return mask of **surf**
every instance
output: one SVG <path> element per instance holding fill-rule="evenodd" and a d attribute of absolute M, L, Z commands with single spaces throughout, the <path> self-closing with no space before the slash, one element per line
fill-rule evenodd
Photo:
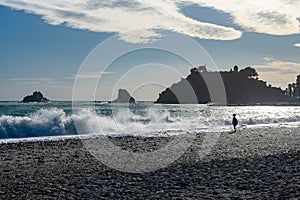
<path fill-rule="evenodd" d="M 292 126 L 300 124 L 299 107 L 258 107 L 218 107 L 214 107 L 203 105 L 198 106 L 194 105 L 163 105 L 139 103 L 131 107 L 122 104 L 116 105 L 105 104 L 97 105 L 86 103 L 81 108 L 71 111 L 71 102 L 62 104 L 49 104 L 34 108 L 28 105 L 18 107 L 12 104 L 8 104 L 10 109 L 15 109 L 15 115 L 2 114 L 0 117 L 0 139 L 17 138 L 42 137 L 89 135 L 128 136 L 166 136 L 186 133 L 223 131 L 231 128 L 231 113 L 238 113 L 239 126 L 246 127 L 273 126 L 279 125 L 288 126 Z"/>

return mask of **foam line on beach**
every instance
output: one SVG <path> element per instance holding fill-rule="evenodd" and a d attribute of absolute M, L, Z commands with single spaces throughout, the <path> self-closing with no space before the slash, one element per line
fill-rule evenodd
<path fill-rule="evenodd" d="M 158 111 L 156 110 L 149 110 L 144 116 L 128 111 L 120 110 L 112 116 L 103 115 L 96 113 L 89 109 L 82 109 L 76 113 L 68 115 L 63 109 L 53 108 L 49 109 L 41 109 L 33 113 L 26 116 L 16 116 L 4 115 L 0 116 L 0 139 L 27 138 L 29 142 L 33 137 L 42 138 L 52 138 L 58 136 L 61 138 L 78 137 L 78 135 L 97 135 L 120 136 L 144 136 L 148 137 L 156 136 L 160 137 L 165 136 L 199 132 L 219 132 L 226 131 L 231 128 L 231 123 L 230 119 L 216 117 L 213 113 L 211 116 L 201 116 L 194 114 L 192 115 L 172 116 L 171 111 L 167 110 Z M 266 117 L 254 118 L 250 116 L 247 118 L 243 116 L 239 119 L 239 128 L 268 127 L 280 126 L 293 127 L 300 125 L 300 117 L 297 115 L 283 117 L 283 116 L 275 118 Z"/>

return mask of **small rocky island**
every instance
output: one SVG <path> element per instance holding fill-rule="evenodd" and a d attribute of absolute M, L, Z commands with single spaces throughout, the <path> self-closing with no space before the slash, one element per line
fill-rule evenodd
<path fill-rule="evenodd" d="M 50 100 L 44 97 L 42 93 L 38 91 L 34 91 L 32 95 L 29 95 L 23 98 L 22 102 L 24 103 L 33 102 L 49 102 Z"/>
<path fill-rule="evenodd" d="M 132 97 L 130 95 L 128 91 L 124 89 L 119 89 L 118 94 L 118 95 L 117 99 L 114 100 L 107 103 L 135 103 L 135 99 Z"/>

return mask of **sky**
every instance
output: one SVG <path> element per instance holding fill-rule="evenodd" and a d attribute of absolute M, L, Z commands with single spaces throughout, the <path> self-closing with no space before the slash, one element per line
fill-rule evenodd
<path fill-rule="evenodd" d="M 167 0 L 163 1 L 153 0 L 104 0 L 100 1 L 92 0 L 54 0 L 50 1 L 30 0 L 0 0 L 0 100 L 19 100 L 36 90 L 42 91 L 50 100 L 71 100 L 75 93 L 80 93 L 80 98 L 106 100 L 115 97 L 119 88 L 125 88 L 138 100 L 155 100 L 160 92 L 172 84 L 187 76 L 191 67 L 206 64 L 209 69 L 225 71 L 231 69 L 234 65 L 238 65 L 240 69 L 250 66 L 257 70 L 260 78 L 267 81 L 271 85 L 285 89 L 289 83 L 295 82 L 296 77 L 300 72 L 300 0 L 275 0 L 263 1 L 237 0 L 228 1 L 222 0 L 215 1 L 201 0 Z M 195 47 L 191 40 L 197 43 L 199 47 Z M 157 49 L 162 47 L 162 42 L 166 46 L 162 49 Z"/>

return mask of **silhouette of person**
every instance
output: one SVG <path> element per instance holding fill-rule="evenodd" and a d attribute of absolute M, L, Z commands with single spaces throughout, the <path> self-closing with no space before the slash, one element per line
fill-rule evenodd
<path fill-rule="evenodd" d="M 238 123 L 238 121 L 236 117 L 236 114 L 233 114 L 232 124 L 234 129 L 234 132 L 236 132 L 236 127 Z"/>

